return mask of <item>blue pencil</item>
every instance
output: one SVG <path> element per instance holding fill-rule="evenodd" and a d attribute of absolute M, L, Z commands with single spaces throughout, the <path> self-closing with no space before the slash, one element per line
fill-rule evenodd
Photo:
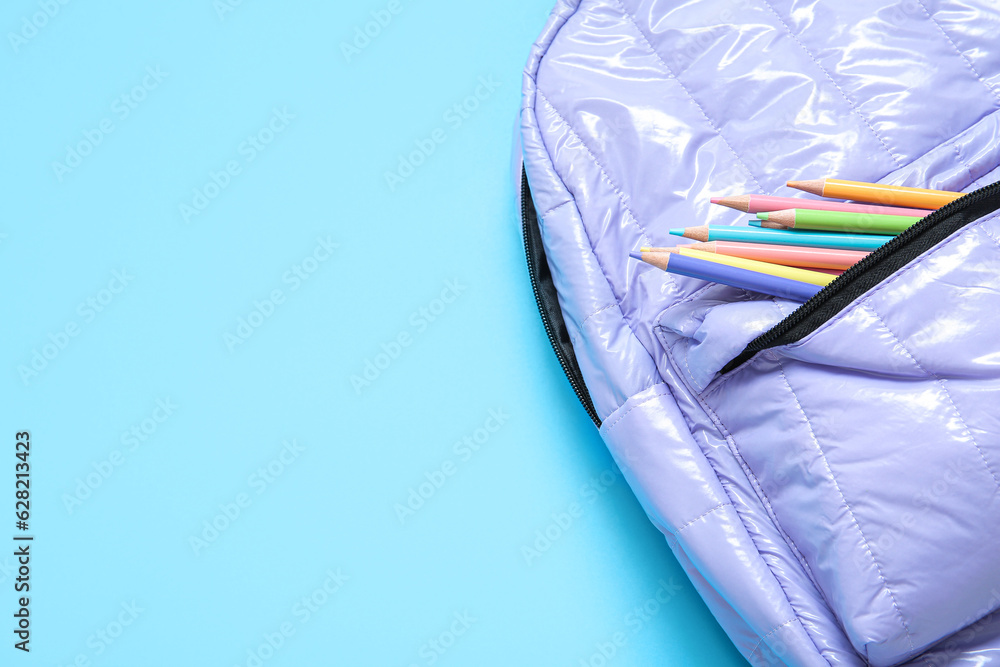
<path fill-rule="evenodd" d="M 821 286 L 701 259 L 680 254 L 631 252 L 630 256 L 672 273 L 718 283 L 804 303 L 821 290 Z"/>
<path fill-rule="evenodd" d="M 893 236 L 865 234 L 852 234 L 770 229 L 755 227 L 729 226 L 713 226 L 706 226 L 670 229 L 670 234 L 693 239 L 704 242 L 713 241 L 728 241 L 831 248 L 853 250 L 872 251 L 892 240 Z"/>

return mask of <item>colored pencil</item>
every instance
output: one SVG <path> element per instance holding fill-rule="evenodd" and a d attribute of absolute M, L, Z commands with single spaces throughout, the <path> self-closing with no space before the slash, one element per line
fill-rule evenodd
<path fill-rule="evenodd" d="M 817 285 L 824 286 L 833 281 L 837 276 L 825 273 L 767 262 L 713 253 L 709 253 L 685 246 L 676 246 L 662 252 L 675 253 L 737 267 Z"/>
<path fill-rule="evenodd" d="M 872 205 L 809 199 L 749 194 L 710 199 L 712 203 L 729 207 L 744 212 L 754 214 L 758 213 L 790 209 L 802 209 L 840 211 L 893 215 L 904 215 L 924 217 L 933 211 L 929 210 Z"/>
<path fill-rule="evenodd" d="M 846 270 L 870 253 L 860 251 L 778 245 L 758 243 L 747 243 L 724 241 L 712 241 L 705 243 L 693 243 L 683 247 L 704 252 L 713 253 L 802 268 L 819 269 Z M 645 248 L 641 250 L 654 252 L 668 248 Z"/>
<path fill-rule="evenodd" d="M 703 242 L 712 241 L 734 241 L 752 243 L 766 243 L 780 245 L 788 245 L 872 251 L 895 238 L 891 236 L 864 234 L 852 234 L 813 232 L 790 230 L 763 229 L 751 227 L 725 226 L 713 226 L 678 228 L 669 230 L 670 235 L 681 236 Z"/>
<path fill-rule="evenodd" d="M 844 199 L 890 205 L 926 209 L 937 209 L 964 195 L 963 193 L 900 186 L 833 179 L 817 179 L 819 180 L 787 181 L 787 186 L 820 196 L 838 199 Z"/>
<path fill-rule="evenodd" d="M 893 235 L 898 235 L 922 218 L 918 217 L 833 211 L 822 211 L 799 209 L 758 213 L 758 219 L 780 225 L 790 229 Z"/>
<path fill-rule="evenodd" d="M 631 252 L 630 256 L 658 267 L 668 272 L 757 292 L 801 302 L 805 302 L 823 288 L 819 286 L 789 279 L 675 253 L 653 253 Z"/>

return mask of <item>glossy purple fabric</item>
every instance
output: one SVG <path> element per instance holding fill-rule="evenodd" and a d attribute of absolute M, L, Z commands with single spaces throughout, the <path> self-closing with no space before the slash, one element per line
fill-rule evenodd
<path fill-rule="evenodd" d="M 520 142 L 548 257 L 576 354 L 602 423 L 601 434 L 647 512 L 726 631 L 751 663 L 762 665 L 1000 665 L 1000 519 L 1000 215 L 986 216 L 920 257 L 798 343 L 765 351 L 725 377 L 716 373 L 754 338 L 793 311 L 798 304 L 664 273 L 628 259 L 641 245 L 673 245 L 669 227 L 705 224 L 742 224 L 747 216 L 709 204 L 709 197 L 752 192 L 794 197 L 785 180 L 827 176 L 967 191 L 1000 179 L 1000 7 L 995 0 L 870 0 L 866 2 L 750 0 L 560 0 L 525 69 Z"/>

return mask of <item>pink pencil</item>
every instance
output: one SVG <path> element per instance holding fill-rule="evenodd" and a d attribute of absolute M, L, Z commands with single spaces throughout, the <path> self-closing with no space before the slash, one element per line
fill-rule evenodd
<path fill-rule="evenodd" d="M 923 217 L 933 212 L 929 210 L 862 204 L 854 204 L 841 202 L 798 198 L 779 197 L 753 194 L 716 198 L 711 198 L 711 203 L 718 204 L 749 213 L 771 212 L 791 208 L 880 214 Z"/>

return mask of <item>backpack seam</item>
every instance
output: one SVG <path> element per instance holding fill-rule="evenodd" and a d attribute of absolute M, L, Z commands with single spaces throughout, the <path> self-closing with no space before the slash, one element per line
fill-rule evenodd
<path fill-rule="evenodd" d="M 715 425 L 718 433 L 727 444 L 727 448 L 756 492 L 769 519 L 794 556 L 813 586 L 819 600 L 823 601 L 831 617 L 835 617 L 826 596 L 817 584 L 815 578 L 800 551 L 781 526 L 762 487 L 754 474 L 739 452 L 732 435 L 715 412 L 703 400 L 700 394 L 691 392 L 698 404 Z M 810 641 L 818 654 L 832 664 L 817 644 L 811 633 L 802 621 L 802 615 L 786 591 L 785 586 L 763 554 L 732 498 L 728 485 L 724 482 L 710 459 L 699 444 L 699 449 L 715 475 L 734 508 L 736 514 L 760 560 L 773 577 L 803 631 Z M 665 353 L 676 369 L 677 362 L 669 348 L 664 346 Z M 692 439 L 698 443 L 692 432 Z"/>
<path fill-rule="evenodd" d="M 915 648 L 911 632 L 908 624 L 885 577 L 880 564 L 871 548 L 858 519 L 846 498 L 834 473 L 827 457 L 816 435 L 808 416 L 798 396 L 789 381 L 780 360 L 776 360 L 779 373 L 792 396 L 799 411 L 802 415 L 811 438 L 814 443 L 831 481 L 851 519 L 862 541 L 864 548 L 875 567 L 884 589 L 889 594 L 890 600 L 906 636 L 911 653 Z"/>
<path fill-rule="evenodd" d="M 747 657 L 748 661 L 752 663 L 753 656 L 761 646 L 766 638 L 770 636 L 779 630 L 795 621 L 797 619 L 789 619 L 789 620 L 774 627 L 765 635 L 760 638 L 757 643 Z"/>
<path fill-rule="evenodd" d="M 972 73 L 987 89 L 998 103 L 1000 103 L 1000 94 L 991 86 L 986 81 L 978 72 L 967 56 L 961 51 L 948 33 L 923 3 L 923 0 L 916 0 L 927 17 L 934 24 L 949 43 L 956 53 L 965 63 L 968 68 Z"/>
<path fill-rule="evenodd" d="M 601 173 L 605 180 L 611 187 L 631 220 L 639 229 L 644 239 L 651 243 L 652 237 L 631 209 L 627 202 L 624 194 L 594 153 L 567 119 L 552 103 L 544 93 L 540 87 L 536 87 L 536 94 L 560 121 L 580 144 Z M 591 243 L 592 251 L 594 245 Z M 596 249 L 594 253 L 596 257 Z"/>
<path fill-rule="evenodd" d="M 666 395 L 670 395 L 669 386 L 667 391 L 656 394 L 632 406 L 621 415 L 619 416 L 604 429 L 605 433 L 609 433 L 616 426 L 633 410 Z M 656 382 L 644 388 L 634 395 L 637 395 L 650 389 L 658 385 L 668 385 L 661 377 L 661 382 Z"/>
<path fill-rule="evenodd" d="M 947 387 L 944 379 L 936 374 L 924 368 L 901 339 L 889 326 L 885 320 L 875 308 L 870 299 L 866 299 L 861 307 L 866 308 L 872 313 L 886 331 L 890 334 L 906 355 L 923 374 L 929 379 L 933 379 L 939 386 L 949 401 L 972 443 L 979 454 L 986 471 L 990 473 L 996 487 L 1000 490 L 1000 480 L 987 459 L 984 452 L 978 443 L 968 423 Z"/>
<path fill-rule="evenodd" d="M 746 477 L 751 483 L 768 515 L 779 534 L 786 542 L 819 594 L 826 604 L 830 606 L 818 585 L 810 567 L 799 549 L 792 539 L 782 527 L 772 506 L 771 502 L 755 474 L 743 457 L 734 437 L 713 408 L 706 403 L 701 395 L 692 391 L 692 395 L 705 413 L 712 421 L 718 431 L 718 435 L 726 442 L 730 452 L 740 465 Z M 668 347 L 664 346 L 666 354 L 675 368 L 678 366 L 676 358 Z"/>
<path fill-rule="evenodd" d="M 701 519 L 718 510 L 725 507 L 733 507 L 732 502 L 725 502 L 717 505 L 703 512 L 703 513 L 679 526 L 672 531 L 675 535 L 679 533 Z"/>
<path fill-rule="evenodd" d="M 885 141 L 848 95 L 816 57 L 793 32 L 783 18 L 772 6 L 768 0 L 761 0 L 779 21 L 788 35 L 805 53 L 823 73 L 838 91 L 854 112 L 865 124 L 899 168 L 903 167 L 899 158 L 894 154 Z"/>
<path fill-rule="evenodd" d="M 615 0 L 622 12 L 623 16 L 633 27 L 653 56 L 664 68 L 669 76 L 677 83 L 700 112 L 716 135 L 722 140 L 738 162 L 744 169 L 756 185 L 757 189 L 762 193 L 766 192 L 758 179 L 753 173 L 740 155 L 722 133 L 721 129 L 707 113 L 704 108 L 661 56 L 641 28 L 633 15 L 621 0 Z"/>

